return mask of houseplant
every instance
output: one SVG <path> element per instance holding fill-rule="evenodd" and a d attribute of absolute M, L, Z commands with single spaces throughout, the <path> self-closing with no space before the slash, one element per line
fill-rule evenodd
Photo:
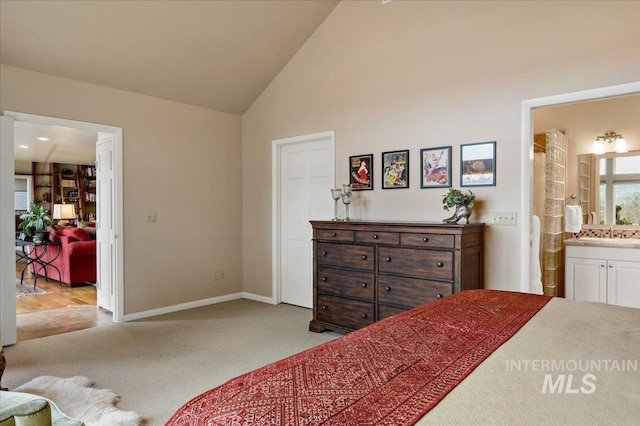
<path fill-rule="evenodd" d="M 472 211 L 471 209 L 475 203 L 475 195 L 469 189 L 468 193 L 463 193 L 461 190 L 450 188 L 447 194 L 444 195 L 443 200 L 443 208 L 448 211 L 450 208 L 456 206 L 456 211 L 452 216 L 442 221 L 446 223 L 456 223 L 462 219 L 464 219 L 467 224 Z"/>
<path fill-rule="evenodd" d="M 44 239 L 44 233 L 47 232 L 49 226 L 53 224 L 52 219 L 46 213 L 42 206 L 38 205 L 35 203 L 31 203 L 29 210 L 19 217 L 23 221 L 19 224 L 19 228 L 22 229 L 25 236 L 30 238 L 33 237 L 34 242 L 42 242 Z"/>

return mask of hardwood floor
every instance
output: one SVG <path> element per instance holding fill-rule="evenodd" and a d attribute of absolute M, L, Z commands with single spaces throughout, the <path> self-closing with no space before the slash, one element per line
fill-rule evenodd
<path fill-rule="evenodd" d="M 96 307 L 96 289 L 94 285 L 89 285 L 71 288 L 54 280 L 45 281 L 44 277 L 38 277 L 37 287 L 49 292 L 46 294 L 18 297 L 16 301 L 17 325 L 17 342 L 24 341 L 46 336 L 60 334 L 72 331 L 112 324 L 112 314 Z M 34 277 L 29 271 L 25 271 L 24 285 L 33 288 Z M 24 264 L 22 260 L 16 263 L 16 277 L 20 278 L 20 272 Z"/>

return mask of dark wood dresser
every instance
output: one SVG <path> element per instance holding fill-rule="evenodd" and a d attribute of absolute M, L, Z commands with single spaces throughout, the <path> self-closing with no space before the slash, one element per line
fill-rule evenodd
<path fill-rule="evenodd" d="M 449 224 L 422 222 L 338 221 L 311 221 L 313 232 L 314 268 L 313 287 L 313 318 L 309 326 L 310 331 L 318 332 L 329 330 L 347 333 L 398 313 L 463 290 L 483 288 L 483 224 Z"/>

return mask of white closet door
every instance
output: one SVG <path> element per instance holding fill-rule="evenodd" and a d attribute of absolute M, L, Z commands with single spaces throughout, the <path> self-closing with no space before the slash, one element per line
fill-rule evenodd
<path fill-rule="evenodd" d="M 313 219 L 332 219 L 332 201 L 330 193 L 333 183 L 333 141 L 324 139 L 314 141 L 283 145 L 280 152 L 280 228 L 281 232 L 279 260 L 281 298 L 282 302 L 304 307 L 311 308 L 313 303 L 312 289 L 313 285 L 312 268 L 312 230 L 309 221 Z"/>

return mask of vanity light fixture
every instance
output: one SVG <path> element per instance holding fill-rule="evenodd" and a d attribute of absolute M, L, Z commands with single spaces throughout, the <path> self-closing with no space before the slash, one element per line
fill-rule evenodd
<path fill-rule="evenodd" d="M 38 137 L 37 140 L 42 141 L 47 141 L 50 139 L 46 137 Z"/>
<path fill-rule="evenodd" d="M 615 143 L 615 152 L 619 153 L 623 153 L 628 151 L 625 140 L 622 135 L 617 133 L 613 131 L 609 131 L 604 134 L 595 138 L 593 146 L 593 154 L 601 154 L 605 153 L 605 143 Z"/>

